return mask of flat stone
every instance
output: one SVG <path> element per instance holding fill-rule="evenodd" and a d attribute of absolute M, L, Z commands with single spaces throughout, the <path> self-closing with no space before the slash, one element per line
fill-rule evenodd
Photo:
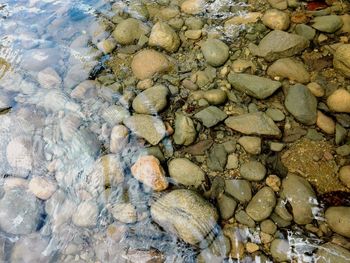
<path fill-rule="evenodd" d="M 343 26 L 343 22 L 340 16 L 334 15 L 329 15 L 327 16 L 318 16 L 313 19 L 312 23 L 312 27 L 322 32 L 331 33 L 333 33 L 339 29 Z"/>
<path fill-rule="evenodd" d="M 168 169 L 170 177 L 175 181 L 175 183 L 181 184 L 187 186 L 193 186 L 197 187 L 201 185 L 205 180 L 205 174 L 200 167 L 195 164 L 186 158 L 176 158 L 172 160 L 171 160 L 168 165 Z"/>
<path fill-rule="evenodd" d="M 186 145 L 186 146 L 191 144 L 195 141 L 197 134 L 194 124 L 191 118 L 186 116 L 182 113 L 176 112 L 175 115 L 175 132 L 173 136 L 174 142 L 177 144 Z"/>
<path fill-rule="evenodd" d="M 227 117 L 226 113 L 221 110 L 217 107 L 213 106 L 210 106 L 206 108 L 195 114 L 194 117 L 202 121 L 204 126 L 205 126 L 208 128 L 214 126 L 221 121 L 223 121 Z"/>

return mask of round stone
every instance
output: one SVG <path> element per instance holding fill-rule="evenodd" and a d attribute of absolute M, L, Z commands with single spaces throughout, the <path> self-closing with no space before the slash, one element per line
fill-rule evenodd
<path fill-rule="evenodd" d="M 201 49 L 205 59 L 209 65 L 210 65 L 215 67 L 223 65 L 227 60 L 229 56 L 229 49 L 227 45 L 223 42 L 217 39 L 207 39 L 202 45 Z"/>
<path fill-rule="evenodd" d="M 269 217 L 275 207 L 276 203 L 276 199 L 275 195 L 273 191 L 270 187 L 264 187 L 256 193 L 251 200 L 246 208 L 246 211 L 249 216 L 256 221 L 261 221 Z"/>
<path fill-rule="evenodd" d="M 240 169 L 240 174 L 243 178 L 248 180 L 251 181 L 259 181 L 263 180 L 266 174 L 266 170 L 265 166 L 261 163 L 257 161 L 250 161 L 248 162 L 243 164 Z"/>

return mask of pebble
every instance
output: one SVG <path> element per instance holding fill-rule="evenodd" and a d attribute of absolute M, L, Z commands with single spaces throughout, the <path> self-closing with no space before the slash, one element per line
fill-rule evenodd
<path fill-rule="evenodd" d="M 49 199 L 57 189 L 57 183 L 56 183 L 52 180 L 42 177 L 37 176 L 32 178 L 29 183 L 28 188 L 36 197 L 40 199 L 45 200 Z"/>
<path fill-rule="evenodd" d="M 281 182 L 280 178 L 276 175 L 269 175 L 266 179 L 266 185 L 270 187 L 276 192 L 278 192 L 279 191 L 281 186 Z"/>
<path fill-rule="evenodd" d="M 152 87 L 154 84 L 153 80 L 151 79 L 146 79 L 142 80 L 138 82 L 136 87 L 141 90 L 145 90 Z"/>
<path fill-rule="evenodd" d="M 221 263 L 229 254 L 231 250 L 230 240 L 225 236 L 221 234 L 212 242 L 212 243 L 208 248 L 201 250 L 201 251 L 196 260 L 197 263 L 205 263 L 209 262 L 216 263 Z"/>
<path fill-rule="evenodd" d="M 200 111 L 194 115 L 194 117 L 202 121 L 203 125 L 208 128 L 214 126 L 225 119 L 226 119 L 227 116 L 226 113 L 219 109 L 218 107 L 214 106 L 210 106 Z"/>
<path fill-rule="evenodd" d="M 273 120 L 264 113 L 260 112 L 255 112 L 257 113 L 252 113 L 244 114 L 237 116 L 227 118 L 225 121 L 226 126 L 236 131 L 249 135 L 262 135 L 274 137 L 281 137 L 281 132 Z"/>
<path fill-rule="evenodd" d="M 286 145 L 282 143 L 272 142 L 270 144 L 270 150 L 275 152 L 279 152 L 282 151 L 285 146 Z"/>
<path fill-rule="evenodd" d="M 288 6 L 287 1 L 288 0 L 268 0 L 268 2 L 272 7 L 280 10 L 284 10 L 287 9 Z"/>
<path fill-rule="evenodd" d="M 260 154 L 261 150 L 261 138 L 257 137 L 249 136 L 243 136 L 238 139 L 238 143 L 243 147 L 246 152 L 252 154 L 257 155 L 255 154 Z"/>
<path fill-rule="evenodd" d="M 271 9 L 267 10 L 261 19 L 264 25 L 272 29 L 279 30 L 283 30 L 283 31 L 288 29 L 290 24 L 290 19 L 288 14 L 284 12 L 274 9 Z"/>
<path fill-rule="evenodd" d="M 333 64 L 334 68 L 338 70 L 344 74 L 347 78 L 350 78 L 350 44 L 344 44 L 337 48 L 336 52 L 334 54 L 333 60 Z"/>
<path fill-rule="evenodd" d="M 310 41 L 313 40 L 316 34 L 316 30 L 313 28 L 307 25 L 303 24 L 297 24 L 295 27 L 295 33 L 305 38 Z"/>
<path fill-rule="evenodd" d="M 110 137 L 110 152 L 113 153 L 117 153 L 123 149 L 126 145 L 128 141 L 129 131 L 124 125 L 117 125 L 112 128 L 112 129 Z"/>
<path fill-rule="evenodd" d="M 347 263 L 349 262 L 350 254 L 349 250 L 346 249 L 340 246 L 333 243 L 327 243 L 318 247 L 317 253 L 313 256 L 318 259 L 316 263 L 328 263 L 332 262 L 343 263 Z"/>
<path fill-rule="evenodd" d="M 142 35 L 146 33 L 147 31 L 141 24 L 141 22 L 136 19 L 132 18 L 128 18 L 128 19 L 121 21 L 116 27 L 112 34 L 112 35 L 118 43 L 124 45 L 128 45 L 133 43 L 138 40 L 141 36 Z"/>
<path fill-rule="evenodd" d="M 48 67 L 39 72 L 37 76 L 39 84 L 41 85 L 41 87 L 49 89 L 52 88 L 59 88 L 62 82 L 62 80 L 55 70 L 53 68 L 49 67 Z"/>
<path fill-rule="evenodd" d="M 184 34 L 186 38 L 187 37 L 189 39 L 195 40 L 199 39 L 202 35 L 202 30 L 198 29 L 200 30 L 186 30 Z"/>
<path fill-rule="evenodd" d="M 225 180 L 225 192 L 227 193 L 242 203 L 246 203 L 250 201 L 252 197 L 252 188 L 250 182 L 249 182 L 245 180 L 235 179 L 231 179 L 229 180 Z"/>
<path fill-rule="evenodd" d="M 247 243 L 246 244 L 246 249 L 248 253 L 253 253 L 259 250 L 259 246 L 258 245 L 254 243 L 249 242 Z"/>
<path fill-rule="evenodd" d="M 205 1 L 203 0 L 185 0 L 181 5 L 181 11 L 187 14 L 194 15 L 198 14 L 204 11 L 205 9 Z"/>
<path fill-rule="evenodd" d="M 277 227 L 275 223 L 270 219 L 265 219 L 267 220 L 263 220 L 260 224 L 261 231 L 265 233 L 273 235 L 277 231 Z"/>
<path fill-rule="evenodd" d="M 131 170 L 131 174 L 138 180 L 147 186 L 151 188 L 156 191 L 161 191 L 165 190 L 168 186 L 168 181 L 166 177 L 165 178 L 165 173 L 158 159 L 151 155 L 143 156 L 139 157 L 137 161 L 132 165 Z"/>
<path fill-rule="evenodd" d="M 307 87 L 315 97 L 323 97 L 325 94 L 325 92 L 321 85 L 316 82 L 312 82 L 308 84 L 307 83 Z"/>
<path fill-rule="evenodd" d="M 161 53 L 154 50 L 142 50 L 134 56 L 131 64 L 131 68 L 133 73 L 138 79 L 143 80 L 152 78 L 155 74 L 160 73 L 164 73 L 170 70 L 171 66 L 169 61 L 166 56 Z"/>
<path fill-rule="evenodd" d="M 292 207 L 292 212 L 294 221 L 298 224 L 304 225 L 312 222 L 313 218 L 313 210 L 315 206 L 316 195 L 310 184 L 303 178 L 299 176 L 293 174 L 289 174 L 282 182 L 282 190 L 280 194 L 282 198 L 284 198 L 289 202 Z"/>
<path fill-rule="evenodd" d="M 335 123 L 333 119 L 327 116 L 320 111 L 317 111 L 317 116 L 316 125 L 323 131 L 328 134 L 334 134 L 335 132 Z"/>
<path fill-rule="evenodd" d="M 132 106 L 135 111 L 136 112 L 142 114 L 154 114 L 158 113 L 167 107 L 167 97 L 169 93 L 169 89 L 163 85 L 156 85 L 152 87 L 151 87 L 140 93 L 136 96 L 132 103 Z"/>
<path fill-rule="evenodd" d="M 268 108 L 270 109 L 267 109 L 265 113 L 274 121 L 283 121 L 285 119 L 285 115 L 284 114 L 281 110 L 272 108 Z"/>
<path fill-rule="evenodd" d="M 312 27 L 318 30 L 319 31 L 329 33 L 333 33 L 339 29 L 343 26 L 343 22 L 340 16 L 334 15 L 330 15 L 326 16 L 318 16 L 313 19 L 312 23 Z"/>
<path fill-rule="evenodd" d="M 126 224 L 132 224 L 136 222 L 137 222 L 137 211 L 135 206 L 130 203 L 116 203 L 111 206 L 110 209 L 109 209 L 114 218 L 119 221 Z"/>
<path fill-rule="evenodd" d="M 239 162 L 237 154 L 233 153 L 229 155 L 228 155 L 226 167 L 226 169 L 234 169 L 238 168 L 239 164 Z"/>
<path fill-rule="evenodd" d="M 208 104 L 215 105 L 219 105 L 225 103 L 227 99 L 227 95 L 226 92 L 220 89 L 212 89 L 203 93 L 204 100 L 205 99 L 210 103 Z"/>
<path fill-rule="evenodd" d="M 346 166 L 341 167 L 339 171 L 339 178 L 343 184 L 349 188 L 350 188 L 350 165 L 346 165 Z"/>
<path fill-rule="evenodd" d="M 273 191 L 270 187 L 264 187 L 261 189 L 256 193 L 248 204 L 246 208 L 246 212 L 253 220 L 257 221 L 261 221 L 269 217 L 275 207 L 276 203 L 276 199 L 275 195 Z"/>
<path fill-rule="evenodd" d="M 72 221 L 76 226 L 83 227 L 93 227 L 96 225 L 98 216 L 99 214 L 99 209 L 97 203 L 93 201 L 85 201 L 81 203 L 80 203 L 76 210 L 75 211 L 72 217 Z"/>
<path fill-rule="evenodd" d="M 290 87 L 288 91 L 286 96 L 285 103 L 286 108 L 296 119 L 302 123 L 307 125 L 311 125 L 316 123 L 317 115 L 317 100 L 306 86 L 299 84 Z"/>
<path fill-rule="evenodd" d="M 209 65 L 216 67 L 223 65 L 227 60 L 229 56 L 229 49 L 227 45 L 223 42 L 221 40 L 215 39 L 208 39 L 202 44 L 201 49 L 201 50 L 206 61 Z"/>
<path fill-rule="evenodd" d="M 350 92 L 344 89 L 339 89 L 335 91 L 327 98 L 327 104 L 330 110 L 337 112 L 341 112 L 350 113 Z"/>
<path fill-rule="evenodd" d="M 125 119 L 129 117 L 130 115 L 129 111 L 125 107 L 117 105 L 112 105 L 102 111 L 101 114 L 102 118 L 111 126 L 113 126 L 122 123 Z"/>
<path fill-rule="evenodd" d="M 212 148 L 210 149 L 207 162 L 208 168 L 214 171 L 224 171 L 227 161 L 227 153 L 223 144 L 214 144 Z"/>
<path fill-rule="evenodd" d="M 339 124 L 337 123 L 336 122 L 335 135 L 335 141 L 337 145 L 341 144 L 345 139 L 347 135 L 347 130 Z"/>
<path fill-rule="evenodd" d="M 253 228 L 255 227 L 255 223 L 253 219 L 243 210 L 240 210 L 235 213 L 235 218 L 238 222 L 251 228 Z"/>
<path fill-rule="evenodd" d="M 350 207 L 340 206 L 336 206 L 338 207 L 330 207 L 326 210 L 325 215 L 326 222 L 333 231 L 345 237 L 349 238 L 350 236 Z"/>
<path fill-rule="evenodd" d="M 254 97 L 258 99 L 264 99 L 270 96 L 277 90 L 281 87 L 281 83 L 277 81 L 270 80 L 270 79 L 257 76 L 248 74 L 240 73 L 235 73 L 231 72 L 228 76 L 228 80 L 233 87 L 235 89 Z"/>
<path fill-rule="evenodd" d="M 271 242 L 270 251 L 273 258 L 278 262 L 285 262 L 289 261 L 290 257 L 291 249 L 288 240 L 282 239 L 276 239 Z"/>
<path fill-rule="evenodd" d="M 234 258 L 235 259 L 241 259 L 243 256 L 245 248 L 244 247 L 243 239 L 240 233 L 238 228 L 233 226 L 227 225 L 223 228 L 223 234 L 229 238 L 231 245 L 230 257 Z"/>
<path fill-rule="evenodd" d="M 170 161 L 168 165 L 168 169 L 170 177 L 173 179 L 176 184 L 181 184 L 187 186 L 192 186 L 196 187 L 200 186 L 204 181 L 205 183 L 205 174 L 200 167 L 195 164 L 186 158 L 175 158 Z"/>
<path fill-rule="evenodd" d="M 148 115 L 140 114 L 136 114 L 124 120 L 124 125 L 138 136 L 145 139 L 146 140 L 151 144 L 153 145 L 157 145 L 164 137 L 166 132 L 165 130 L 165 126 L 164 124 L 159 118 Z"/>
<path fill-rule="evenodd" d="M 227 220 L 233 217 L 237 204 L 237 202 L 231 197 L 227 195 L 223 194 L 217 199 L 217 202 L 221 217 L 223 220 Z"/>
<path fill-rule="evenodd" d="M 301 62 L 300 62 L 293 58 L 281 58 L 283 59 L 279 59 L 272 64 L 267 70 L 267 74 L 273 78 L 274 78 L 278 77 L 283 79 L 286 78 L 292 81 L 295 81 L 301 83 L 308 83 L 310 80 L 310 75 L 307 70 L 305 65 Z"/>
<path fill-rule="evenodd" d="M 177 51 L 180 45 L 180 39 L 177 34 L 167 23 L 163 22 L 157 22 L 152 28 L 148 44 L 151 46 L 160 47 L 166 50 L 167 51 L 172 53 Z"/>
<path fill-rule="evenodd" d="M 186 145 L 186 146 L 191 144 L 195 141 L 197 134 L 194 124 L 191 118 L 186 116 L 180 112 L 176 112 L 175 115 L 175 132 L 173 136 L 174 142 L 177 144 Z"/>
<path fill-rule="evenodd" d="M 158 199 L 151 207 L 151 215 L 154 221 L 156 222 L 167 231 L 174 234 L 187 243 L 194 245 L 196 245 L 202 241 L 212 230 L 215 226 L 217 224 L 218 214 L 215 208 L 194 191 L 183 189 L 178 189 L 166 194 Z M 183 211 L 180 213 L 177 211 Z"/>

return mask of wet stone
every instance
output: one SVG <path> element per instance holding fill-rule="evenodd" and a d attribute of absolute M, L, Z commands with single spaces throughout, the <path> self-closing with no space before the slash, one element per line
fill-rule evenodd
<path fill-rule="evenodd" d="M 209 153 L 208 160 L 207 164 L 210 169 L 214 171 L 224 171 L 227 161 L 227 153 L 224 146 L 221 144 L 214 144 Z"/>
<path fill-rule="evenodd" d="M 288 261 L 290 257 L 289 254 L 291 249 L 289 244 L 288 240 L 282 239 L 276 239 L 272 241 L 270 248 L 271 253 L 273 258 L 278 262 L 283 262 Z"/>
<path fill-rule="evenodd" d="M 225 180 L 225 192 L 233 197 L 242 203 L 245 203 L 250 201 L 252 197 L 252 192 L 251 185 L 248 181 L 244 180 L 233 179 L 231 180 Z"/>
<path fill-rule="evenodd" d="M 99 212 L 99 211 L 98 207 L 96 203 L 92 201 L 85 201 L 78 205 L 77 209 L 73 215 L 72 220 L 74 224 L 80 227 L 93 227 L 96 225 Z"/>
<path fill-rule="evenodd" d="M 162 85 L 157 85 L 152 87 L 151 87 L 137 95 L 135 99 L 133 101 L 132 106 L 135 111 L 136 112 L 140 114 L 155 114 L 163 110 L 167 105 L 167 97 L 169 93 L 169 92 L 168 88 Z"/>
<path fill-rule="evenodd" d="M 273 191 L 270 187 L 264 187 L 256 193 L 248 204 L 247 208 L 246 206 L 246 211 L 249 216 L 256 221 L 261 221 L 269 217 L 271 214 L 276 204 L 276 199 L 275 195 Z"/>
<path fill-rule="evenodd" d="M 240 169 L 240 175 L 245 179 L 251 181 L 258 181 L 263 180 L 266 174 L 266 170 L 265 166 L 261 163 L 257 161 L 250 161 L 243 164 Z"/>
<path fill-rule="evenodd" d="M 175 158 L 169 162 L 168 167 L 170 177 L 175 181 L 175 183 L 181 184 L 187 186 L 193 186 L 197 187 L 201 185 L 205 180 L 205 174 L 201 169 L 200 167 L 193 163 L 189 160 L 185 158 Z"/>
<path fill-rule="evenodd" d="M 206 108 L 197 113 L 196 113 L 194 117 L 202 121 L 204 126 L 205 126 L 208 128 L 214 126 L 221 121 L 223 121 L 228 116 L 223 111 L 218 108 L 214 106 L 210 106 Z"/>
<path fill-rule="evenodd" d="M 346 249 L 338 245 L 331 243 L 327 243 L 318 247 L 317 253 L 314 256 L 318 258 L 317 263 L 326 263 L 330 262 L 345 263 L 349 262 L 350 254 L 349 250 Z"/>

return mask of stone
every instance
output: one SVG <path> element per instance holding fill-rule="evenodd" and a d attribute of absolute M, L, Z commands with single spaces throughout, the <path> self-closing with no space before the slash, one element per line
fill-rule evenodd
<path fill-rule="evenodd" d="M 312 21 L 312 25 L 311 26 L 319 31 L 329 33 L 333 33 L 339 29 L 343 26 L 343 22 L 340 16 L 334 15 L 329 15 L 325 16 L 319 16 L 315 17 Z"/>
<path fill-rule="evenodd" d="M 342 263 L 348 263 L 349 261 L 350 255 L 350 251 L 340 246 L 333 243 L 327 243 L 317 247 L 319 248 L 318 249 L 316 255 L 315 253 L 315 258 L 317 258 L 317 263 L 329 263 L 333 262 Z"/>
<path fill-rule="evenodd" d="M 293 58 L 281 58 L 283 59 L 279 59 L 272 64 L 267 70 L 267 74 L 273 78 L 274 78 L 278 77 L 283 79 L 286 78 L 292 81 L 295 81 L 301 83 L 308 83 L 310 80 L 310 75 L 307 70 L 305 65 L 301 62 L 300 62 Z"/>
<path fill-rule="evenodd" d="M 345 139 L 347 135 L 347 130 L 339 124 L 337 123 L 336 122 L 335 131 L 335 141 L 337 145 L 341 144 Z"/>
<path fill-rule="evenodd" d="M 285 119 L 285 115 L 284 114 L 281 110 L 272 108 L 268 108 L 270 109 L 267 109 L 265 113 L 274 121 L 283 121 Z"/>
<path fill-rule="evenodd" d="M 236 179 L 232 179 L 228 180 L 225 180 L 225 193 L 229 194 L 230 195 L 242 203 L 246 203 L 250 201 L 252 197 L 252 190 L 251 185 L 248 181 L 244 180 Z"/>
<path fill-rule="evenodd" d="M 209 104 L 214 105 L 219 105 L 225 103 L 227 99 L 227 95 L 226 92 L 220 89 L 212 89 L 203 93 L 203 96 L 205 100 L 209 102 Z"/>
<path fill-rule="evenodd" d="M 274 142 L 271 142 L 270 145 L 270 150 L 275 152 L 279 152 L 282 151 L 285 145 L 286 144 Z"/>
<path fill-rule="evenodd" d="M 18 235 L 22 235 L 29 234 L 37 230 L 40 220 L 40 216 L 41 212 L 39 200 L 31 193 L 23 189 L 19 188 L 13 188 L 13 189 L 6 191 L 1 200 L 0 201 L 0 226 L 2 230 L 9 234 Z"/>
<path fill-rule="evenodd" d="M 167 57 L 163 54 L 154 50 L 150 50 L 146 49 L 139 52 L 135 55 L 131 63 L 131 68 L 133 73 L 138 79 L 143 80 L 152 78 L 155 74 L 160 73 L 165 73 L 171 69 L 171 65 Z"/>
<path fill-rule="evenodd" d="M 227 117 L 226 113 L 219 109 L 218 107 L 214 106 L 210 106 L 200 111 L 194 115 L 194 117 L 202 121 L 202 122 L 205 127 L 209 128 L 216 125 L 218 123 L 222 121 Z"/>
<path fill-rule="evenodd" d="M 36 197 L 40 199 L 45 200 L 49 199 L 57 189 L 57 183 L 52 180 L 48 179 L 49 178 L 41 177 L 37 176 L 32 178 L 29 183 L 28 188 Z"/>
<path fill-rule="evenodd" d="M 317 115 L 317 100 L 306 86 L 299 84 L 290 87 L 288 91 L 286 96 L 285 103 L 286 108 L 296 119 L 302 123 L 307 125 L 311 125 L 316 123 Z"/>
<path fill-rule="evenodd" d="M 275 195 L 273 191 L 270 187 L 264 187 L 261 189 L 256 193 L 248 204 L 246 208 L 246 212 L 253 220 L 257 221 L 261 221 L 269 217 L 275 207 L 276 203 L 276 199 Z"/>
<path fill-rule="evenodd" d="M 167 97 L 169 93 L 169 89 L 163 85 L 158 85 L 151 87 L 140 93 L 136 96 L 132 103 L 132 106 L 135 111 L 136 112 L 142 114 L 156 114 L 163 110 L 167 105 Z"/>
<path fill-rule="evenodd" d="M 278 30 L 274 30 L 265 36 L 260 42 L 258 46 L 250 45 L 249 47 L 253 54 L 258 56 L 263 57 L 268 61 L 273 61 L 279 59 L 279 58 L 290 57 L 299 53 L 305 49 L 309 46 L 309 41 L 305 38 L 301 36 L 294 34 Z"/>
<path fill-rule="evenodd" d="M 177 34 L 167 23 L 163 22 L 157 22 L 152 28 L 148 44 L 151 46 L 160 47 L 164 49 L 169 52 L 176 52 L 178 49 L 180 45 L 180 39 Z"/>
<path fill-rule="evenodd" d="M 175 115 L 175 132 L 173 136 L 174 142 L 177 144 L 186 145 L 186 146 L 191 144 L 195 141 L 197 134 L 194 124 L 191 118 L 186 116 L 182 113 L 176 112 Z"/>
<path fill-rule="evenodd" d="M 259 181 L 263 180 L 266 174 L 266 169 L 264 165 L 257 161 L 250 161 L 243 164 L 240 169 L 240 175 L 245 179 L 251 181 Z"/>
<path fill-rule="evenodd" d="M 121 21 L 116 27 L 112 34 L 112 35 L 118 43 L 124 45 L 128 45 L 133 43 L 137 41 L 144 32 L 141 28 L 141 23 L 136 19 L 132 18 L 128 18 L 128 19 Z"/>
<path fill-rule="evenodd" d="M 235 218 L 238 222 L 251 228 L 253 228 L 255 227 L 255 223 L 253 219 L 243 210 L 236 211 Z"/>
<path fill-rule="evenodd" d="M 132 224 L 136 222 L 137 222 L 137 211 L 135 206 L 130 203 L 117 203 L 110 206 L 109 210 L 115 219 L 123 223 L 128 224 Z"/>
<path fill-rule="evenodd" d="M 345 145 L 340 146 L 336 148 L 336 153 L 339 155 L 344 157 L 350 155 L 350 145 L 345 144 Z"/>
<path fill-rule="evenodd" d="M 111 126 L 113 126 L 122 123 L 125 119 L 129 117 L 130 115 L 129 111 L 125 107 L 117 105 L 112 105 L 105 109 L 101 112 L 102 118 Z"/>
<path fill-rule="evenodd" d="M 151 155 L 146 155 L 138 158 L 138 160 L 132 165 L 131 170 L 131 174 L 138 180 L 147 186 L 151 188 L 156 191 L 160 191 L 165 190 L 168 186 L 168 182 L 166 176 L 165 178 L 165 173 L 158 159 Z"/>
<path fill-rule="evenodd" d="M 292 174 L 288 174 L 286 178 L 282 182 L 282 190 L 280 194 L 282 198 L 286 199 L 292 207 L 292 212 L 294 221 L 298 224 L 304 225 L 311 223 L 314 217 L 313 212 L 314 208 L 317 207 L 317 200 L 316 195 L 310 184 L 303 178 L 299 176 Z"/>
<path fill-rule="evenodd" d="M 258 245 L 254 243 L 248 242 L 246 245 L 246 249 L 248 253 L 253 253 L 259 250 L 259 246 Z"/>
<path fill-rule="evenodd" d="M 201 251 L 196 260 L 197 263 L 209 263 L 207 262 L 216 263 L 221 263 L 229 254 L 231 250 L 230 240 L 225 236 L 221 234 L 219 234 L 208 248 L 201 250 Z"/>
<path fill-rule="evenodd" d="M 124 120 L 124 125 L 128 128 L 138 136 L 145 139 L 147 141 L 151 144 L 154 145 L 158 144 L 163 138 L 164 137 L 166 132 L 165 130 L 165 126 L 164 124 L 159 118 L 147 115 L 140 114 L 136 114 Z"/>
<path fill-rule="evenodd" d="M 273 235 L 277 230 L 277 226 L 276 225 L 272 220 L 268 219 L 264 220 L 260 223 L 260 225 L 261 231 L 265 233 Z"/>
<path fill-rule="evenodd" d="M 215 208 L 210 203 L 203 199 L 200 195 L 193 191 L 184 189 L 178 189 L 166 194 L 158 199 L 151 207 L 151 216 L 155 222 L 168 232 L 174 234 L 187 243 L 194 245 L 196 245 L 204 240 L 206 236 L 210 233 L 217 224 L 218 214 Z"/>
<path fill-rule="evenodd" d="M 350 188 L 350 165 L 346 165 L 346 166 L 341 167 L 339 171 L 339 178 L 343 184 L 349 188 Z"/>
<path fill-rule="evenodd" d="M 227 45 L 223 42 L 221 40 L 215 39 L 208 39 L 202 44 L 201 49 L 201 50 L 206 61 L 209 65 L 216 67 L 223 65 L 227 60 L 229 56 L 229 49 Z"/>
<path fill-rule="evenodd" d="M 205 183 L 205 174 L 200 167 L 195 164 L 186 158 L 175 158 L 170 161 L 168 165 L 168 169 L 170 177 L 173 179 L 176 184 L 181 184 L 187 186 L 192 186 L 196 187 L 200 186 L 204 181 Z"/>
<path fill-rule="evenodd" d="M 126 145 L 128 141 L 129 131 L 124 125 L 117 125 L 112 128 L 112 129 L 110 137 L 110 152 L 115 153 L 117 153 L 123 149 Z"/>
<path fill-rule="evenodd" d="M 341 72 L 342 74 L 348 78 L 350 78 L 350 44 L 344 44 L 339 47 L 336 50 L 333 57 L 333 64 L 334 68 Z"/>
<path fill-rule="evenodd" d="M 243 147 L 246 152 L 252 154 L 257 155 L 255 154 L 260 154 L 261 150 L 261 138 L 257 137 L 249 136 L 243 136 L 238 139 L 238 143 Z"/>
<path fill-rule="evenodd" d="M 190 39 L 195 40 L 199 39 L 202 35 L 202 30 L 198 29 L 200 30 L 186 30 L 184 34 L 186 38 Z"/>
<path fill-rule="evenodd" d="M 268 2 L 272 7 L 280 10 L 284 10 L 287 9 L 288 5 L 286 0 L 268 0 Z"/>
<path fill-rule="evenodd" d="M 258 135 L 276 137 L 281 137 L 281 132 L 273 120 L 264 113 L 260 112 L 255 112 L 257 113 L 252 113 L 244 114 L 237 116 L 230 117 L 225 120 L 225 124 L 232 129 L 241 133 L 249 135 Z"/>
<path fill-rule="evenodd" d="M 226 169 L 234 169 L 238 168 L 239 164 L 239 162 L 237 154 L 233 153 L 229 155 L 228 155 L 226 167 Z"/>
<path fill-rule="evenodd" d="M 228 80 L 233 87 L 235 89 L 254 97 L 258 99 L 264 99 L 270 96 L 277 90 L 281 87 L 281 82 L 275 81 L 265 78 L 253 75 L 241 73 L 235 73 L 231 72 L 228 76 Z"/>
<path fill-rule="evenodd" d="M 72 217 L 72 221 L 76 226 L 83 227 L 92 227 L 96 226 L 99 213 L 99 209 L 97 203 L 93 201 L 82 201 L 84 202 L 80 203 L 73 215 Z"/>
<path fill-rule="evenodd" d="M 333 231 L 345 237 L 349 238 L 350 236 L 350 207 L 340 206 L 336 207 L 330 207 L 326 210 L 325 215 L 326 222 Z"/>
<path fill-rule="evenodd" d="M 316 34 L 316 30 L 313 28 L 307 25 L 303 24 L 297 24 L 294 29 L 296 34 L 301 36 L 305 38 L 310 41 L 313 40 Z"/>
<path fill-rule="evenodd" d="M 321 85 L 316 82 L 312 82 L 308 84 L 307 83 L 307 87 L 315 97 L 323 97 L 325 94 L 325 92 Z"/>
<path fill-rule="evenodd" d="M 339 112 L 350 113 L 350 92 L 344 89 L 339 89 L 335 91 L 327 98 L 327 104 L 330 110 L 335 112 Z"/>
<path fill-rule="evenodd" d="M 214 171 L 224 171 L 227 161 L 227 153 L 223 144 L 214 144 L 210 150 L 209 153 L 207 164 L 209 169 L 213 170 Z"/>
<path fill-rule="evenodd" d="M 223 220 L 227 220 L 233 217 L 237 204 L 237 202 L 231 197 L 227 195 L 223 194 L 217 199 L 217 200 L 220 213 L 221 217 Z"/>
<path fill-rule="evenodd" d="M 286 262 L 290 260 L 291 249 L 289 244 L 288 240 L 282 239 L 276 239 L 274 240 L 273 240 L 270 247 L 270 251 L 273 258 L 275 260 L 278 262 Z"/>
<path fill-rule="evenodd" d="M 317 116 L 316 125 L 323 131 L 328 134 L 334 134 L 335 132 L 335 123 L 332 118 L 329 117 L 324 114 L 320 111 L 317 111 Z"/>
<path fill-rule="evenodd" d="M 225 225 L 224 229 L 223 227 L 223 234 L 227 237 L 229 238 L 231 245 L 230 257 L 234 258 L 235 259 L 241 259 L 243 256 L 245 248 L 244 247 L 243 239 L 240 233 L 238 228 L 233 226 L 228 225 Z"/>
<path fill-rule="evenodd" d="M 62 80 L 58 74 L 53 68 L 49 67 L 48 67 L 39 72 L 38 73 L 37 77 L 38 81 L 41 86 L 41 87 L 49 89 L 52 88 L 59 88 L 62 83 Z"/>
<path fill-rule="evenodd" d="M 205 10 L 205 1 L 203 0 L 185 0 L 181 5 L 181 11 L 187 14 L 194 15 L 201 13 Z"/>
<path fill-rule="evenodd" d="M 272 29 L 279 30 L 283 30 L 283 31 L 288 29 L 290 24 L 290 19 L 288 14 L 284 12 L 274 9 L 270 9 L 266 11 L 262 18 L 262 21 L 264 25 Z"/>
<path fill-rule="evenodd" d="M 269 175 L 266 179 L 266 185 L 270 187 L 276 192 L 278 192 L 280 190 L 281 182 L 280 178 L 276 175 Z"/>

